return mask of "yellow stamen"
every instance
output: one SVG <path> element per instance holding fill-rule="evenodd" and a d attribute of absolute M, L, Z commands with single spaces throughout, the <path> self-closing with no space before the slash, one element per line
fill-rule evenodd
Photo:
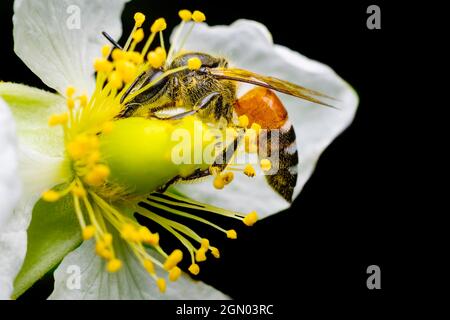
<path fill-rule="evenodd" d="M 134 16 L 135 24 L 135 26 L 139 28 L 140 27 L 142 26 L 145 21 L 146 18 L 145 15 L 140 12 L 136 12 Z"/>
<path fill-rule="evenodd" d="M 196 22 L 204 22 L 206 20 L 206 16 L 201 11 L 195 10 L 197 11 L 194 11 L 192 15 L 192 19 Z"/>
<path fill-rule="evenodd" d="M 94 67 L 95 71 L 100 72 L 110 73 L 113 69 L 113 64 L 109 61 L 103 58 L 101 59 L 97 58 L 94 62 Z"/>
<path fill-rule="evenodd" d="M 118 71 L 115 71 L 111 72 L 108 78 L 108 81 L 111 86 L 116 89 L 120 89 L 122 86 L 122 80 L 123 80 L 120 73 Z"/>
<path fill-rule="evenodd" d="M 105 58 L 107 58 L 109 54 L 111 49 L 109 45 L 104 45 L 101 50 L 102 56 Z"/>
<path fill-rule="evenodd" d="M 176 249 L 169 255 L 164 264 L 164 269 L 168 271 L 172 269 L 174 267 L 182 260 L 183 256 L 182 250 Z"/>
<path fill-rule="evenodd" d="M 157 285 L 160 291 L 160 292 L 164 293 L 166 290 L 166 283 L 164 279 L 162 278 L 158 278 L 156 282 Z"/>
<path fill-rule="evenodd" d="M 216 258 L 218 258 L 216 259 L 220 258 L 220 251 L 215 247 L 211 247 L 210 250 L 211 250 L 211 254 Z"/>
<path fill-rule="evenodd" d="M 200 268 L 198 264 L 193 263 L 193 265 L 192 263 L 188 269 L 193 275 L 198 275 L 200 271 Z"/>
<path fill-rule="evenodd" d="M 121 269 L 122 265 L 122 261 L 116 258 L 109 260 L 106 267 L 108 272 L 114 273 Z"/>
<path fill-rule="evenodd" d="M 176 281 L 181 275 L 181 269 L 178 267 L 173 267 L 169 272 L 169 280 L 172 281 Z"/>
<path fill-rule="evenodd" d="M 222 175 L 222 179 L 225 185 L 227 185 L 231 183 L 233 181 L 234 177 L 234 173 L 230 171 L 227 172 L 223 174 Z"/>
<path fill-rule="evenodd" d="M 137 43 L 141 42 L 144 38 L 144 32 L 142 28 L 138 29 L 137 29 L 135 33 L 133 35 L 133 41 L 134 39 L 135 43 Z"/>
<path fill-rule="evenodd" d="M 149 259 L 145 259 L 143 262 L 143 265 L 146 270 L 149 274 L 155 274 L 155 271 L 153 262 Z"/>
<path fill-rule="evenodd" d="M 249 177 L 254 177 L 256 174 L 255 170 L 252 165 L 248 164 L 247 164 L 244 169 L 243 173 Z"/>
<path fill-rule="evenodd" d="M 42 195 L 42 199 L 48 202 L 54 202 L 60 199 L 61 196 L 60 193 L 57 192 L 53 190 L 47 190 L 49 191 L 45 191 Z"/>
<path fill-rule="evenodd" d="M 268 159 L 262 159 L 260 162 L 261 169 L 264 171 L 269 171 L 271 169 L 272 165 L 271 161 Z"/>
<path fill-rule="evenodd" d="M 238 117 L 239 125 L 244 128 L 247 128 L 249 123 L 249 120 L 247 116 L 246 115 L 242 115 Z"/>
<path fill-rule="evenodd" d="M 167 28 L 167 24 L 164 18 L 160 18 L 156 20 L 155 21 L 151 27 L 151 31 L 152 33 L 156 33 L 162 31 L 163 31 Z"/>
<path fill-rule="evenodd" d="M 214 188 L 218 189 L 219 190 L 223 189 L 225 185 L 225 183 L 221 175 L 218 175 L 214 178 L 213 183 Z"/>
<path fill-rule="evenodd" d="M 84 94 L 79 97 L 80 102 L 80 106 L 82 107 L 86 107 L 88 102 L 88 99 L 86 94 Z"/>
<path fill-rule="evenodd" d="M 258 216 L 256 212 L 257 211 L 253 211 L 251 212 L 245 216 L 243 220 L 244 224 L 248 226 L 253 226 L 255 222 L 256 223 L 258 219 Z"/>
<path fill-rule="evenodd" d="M 96 229 L 95 228 L 93 225 L 87 225 L 82 231 L 82 236 L 83 240 L 88 240 L 92 238 L 95 234 Z"/>
<path fill-rule="evenodd" d="M 50 116 L 49 120 L 48 121 L 49 126 L 63 125 L 67 123 L 68 121 L 68 114 L 66 113 L 62 113 L 64 114 L 54 115 Z"/>
<path fill-rule="evenodd" d="M 235 230 L 233 229 L 226 231 L 226 234 L 229 239 L 237 239 L 237 234 Z"/>
<path fill-rule="evenodd" d="M 255 134 L 259 134 L 261 129 L 261 125 L 260 125 L 255 122 L 253 124 L 252 122 L 251 129 L 252 129 L 257 133 Z"/>
<path fill-rule="evenodd" d="M 206 255 L 206 250 L 202 248 L 200 248 L 196 253 L 196 255 L 195 260 L 199 262 L 205 261 L 207 259 L 205 253 Z"/>
<path fill-rule="evenodd" d="M 66 96 L 70 98 L 71 97 L 73 96 L 75 92 L 75 88 L 72 86 L 68 86 L 66 90 Z"/>
<path fill-rule="evenodd" d="M 74 195 L 78 197 L 82 197 L 86 196 L 86 191 L 82 188 L 78 186 L 74 186 L 71 191 Z"/>
<path fill-rule="evenodd" d="M 97 165 L 84 177 L 84 181 L 88 184 L 92 186 L 99 186 L 103 184 L 108 176 L 109 176 L 110 172 L 109 168 L 106 165 L 100 164 L 98 165 Z"/>
<path fill-rule="evenodd" d="M 179 14 L 179 16 L 182 20 L 186 22 L 191 20 L 192 16 L 192 15 L 191 11 L 184 9 L 185 10 L 180 10 L 178 14 Z"/>

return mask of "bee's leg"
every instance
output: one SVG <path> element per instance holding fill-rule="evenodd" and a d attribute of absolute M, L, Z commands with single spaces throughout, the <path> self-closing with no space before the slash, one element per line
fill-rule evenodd
<path fill-rule="evenodd" d="M 242 134 L 239 134 L 231 144 L 224 148 L 221 154 L 217 156 L 213 164 L 207 169 L 202 170 L 198 169 L 196 170 L 190 175 L 186 177 L 182 177 L 178 175 L 170 180 L 156 191 L 163 193 L 167 190 L 169 186 L 177 182 L 190 181 L 206 177 L 214 173 L 216 174 L 222 172 L 227 166 L 236 151 L 243 136 Z"/>
<path fill-rule="evenodd" d="M 198 101 L 191 110 L 172 116 L 168 117 L 155 117 L 162 120 L 178 120 L 183 118 L 187 116 L 193 115 L 202 110 L 203 110 L 208 107 L 219 97 L 220 97 L 220 93 L 218 92 L 212 92 L 207 95 Z"/>

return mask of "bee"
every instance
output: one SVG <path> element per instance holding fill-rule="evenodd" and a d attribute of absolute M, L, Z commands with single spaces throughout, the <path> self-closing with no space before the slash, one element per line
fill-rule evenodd
<path fill-rule="evenodd" d="M 120 117 L 155 117 L 161 119 L 178 119 L 195 114 L 203 120 L 214 124 L 224 119 L 229 125 L 233 125 L 233 117 L 244 115 L 248 117 L 250 125 L 255 122 L 264 129 L 277 131 L 279 140 L 278 149 L 263 150 L 270 153 L 278 152 L 277 170 L 271 174 L 266 174 L 266 179 L 269 185 L 288 202 L 292 202 L 292 197 L 297 178 L 297 167 L 299 162 L 296 144 L 296 134 L 283 104 L 274 92 L 276 91 L 326 106 L 331 106 L 320 99 L 329 97 L 323 94 L 273 77 L 260 75 L 250 71 L 230 67 L 226 59 L 199 52 L 189 52 L 177 56 L 166 66 L 159 69 L 150 68 L 137 77 L 122 97 L 121 101 L 124 105 L 124 110 Z M 222 151 L 226 163 L 212 165 L 219 170 L 224 170 L 240 142 L 239 137 Z M 197 179 L 211 174 L 211 170 L 198 170 L 188 177 L 175 177 L 159 190 L 163 191 L 174 182 Z M 185 69 L 179 72 L 170 73 L 171 70 L 177 70 L 186 65 L 191 58 L 201 59 L 201 67 L 195 70 Z M 237 83 L 246 83 L 256 86 L 239 99 L 237 96 Z M 160 116 L 167 110 L 176 108 L 183 105 L 184 111 L 171 116 Z M 271 145 L 269 136 L 266 145 Z"/>

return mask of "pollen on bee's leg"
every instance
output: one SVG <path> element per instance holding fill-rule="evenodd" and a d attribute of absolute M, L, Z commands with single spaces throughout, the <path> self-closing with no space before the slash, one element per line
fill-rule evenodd
<path fill-rule="evenodd" d="M 269 171 L 271 169 L 272 165 L 271 161 L 268 159 L 262 159 L 260 162 L 260 166 L 263 171 Z"/>
<path fill-rule="evenodd" d="M 243 172 L 246 176 L 250 177 L 254 177 L 256 174 L 255 170 L 251 164 L 247 164 L 245 167 Z"/>

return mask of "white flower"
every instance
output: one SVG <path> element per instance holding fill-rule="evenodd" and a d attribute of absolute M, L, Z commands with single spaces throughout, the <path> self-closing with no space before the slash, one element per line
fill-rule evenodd
<path fill-rule="evenodd" d="M 66 87 L 73 86 L 89 95 L 94 87 L 92 62 L 106 42 L 99 33 L 106 29 L 115 40 L 121 36 L 120 15 L 126 0 L 105 1 L 97 0 L 50 0 L 44 1 L 16 0 L 14 8 L 14 34 L 15 52 L 45 84 L 59 92 L 54 94 L 17 84 L 0 84 L 0 95 L 8 104 L 16 122 L 19 147 L 19 174 L 15 172 L 14 138 L 8 119 L 8 112 L 0 99 L 0 225 L 0 298 L 9 298 L 13 292 L 13 283 L 27 248 L 26 233 L 34 206 L 42 192 L 68 179 L 70 174 L 66 168 L 63 130 L 47 127 L 49 115 L 63 112 L 66 107 Z M 188 39 L 185 49 L 223 55 L 235 66 L 290 81 L 333 96 L 339 101 L 339 110 L 324 108 L 287 96 L 282 97 L 297 134 L 299 147 L 300 167 L 295 196 L 299 193 L 312 172 L 321 153 L 335 137 L 351 123 L 359 100 L 353 90 L 328 67 L 304 57 L 284 47 L 273 44 L 270 34 L 264 26 L 256 22 L 241 20 L 229 26 L 209 27 L 205 24 L 198 25 Z M 124 241 L 118 241 L 114 251 L 125 262 L 122 271 L 112 274 L 103 270 L 103 261 L 95 254 L 93 241 L 85 241 L 82 245 L 66 256 L 55 272 L 55 288 L 50 298 L 61 299 L 224 299 L 225 295 L 205 284 L 193 281 L 186 275 L 169 285 L 165 294 L 161 294 Z M 246 212 L 257 210 L 263 218 L 290 206 L 260 178 L 253 180 L 237 178 L 228 188 L 218 191 L 211 188 L 211 183 L 206 182 L 181 188 L 182 193 L 197 200 L 235 211 Z M 67 29 L 67 8 L 71 5 L 79 6 L 82 19 L 80 29 Z M 79 265 L 81 272 L 81 289 L 71 290 L 67 285 L 68 275 L 67 268 L 71 265 Z M 19 176 L 23 186 L 22 197 L 16 206 L 16 200 L 19 188 Z M 33 269 L 35 275 L 46 271 L 51 268 L 47 265 Z M 75 244 L 70 243 L 60 251 L 69 252 Z M 14 288 L 21 293 L 25 288 Z"/>

